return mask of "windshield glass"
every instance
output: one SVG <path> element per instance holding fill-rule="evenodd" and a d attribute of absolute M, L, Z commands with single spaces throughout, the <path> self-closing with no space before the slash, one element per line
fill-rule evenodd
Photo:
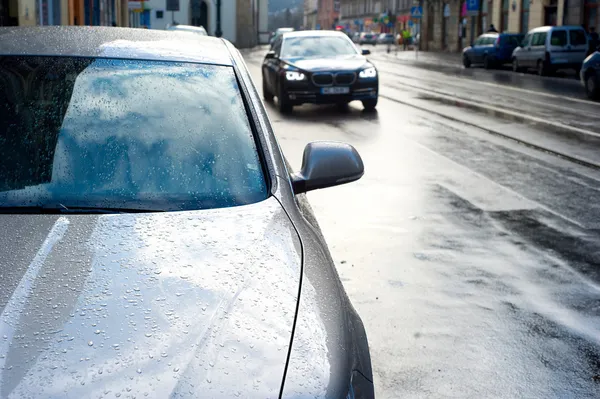
<path fill-rule="evenodd" d="M 26 206 L 127 208 L 146 210 L 174 210 L 224 207 L 247 204 L 266 198 L 267 189 L 256 146 L 232 67 L 199 64 L 57 57 L 0 57 L 0 77 L 3 81 L 3 109 L 0 113 L 0 207 Z"/>
<path fill-rule="evenodd" d="M 333 57 L 343 55 L 356 55 L 357 51 L 353 43 L 343 36 L 316 36 L 310 37 L 296 37 L 286 38 L 283 43 L 282 54 L 282 58 L 301 57 Z"/>

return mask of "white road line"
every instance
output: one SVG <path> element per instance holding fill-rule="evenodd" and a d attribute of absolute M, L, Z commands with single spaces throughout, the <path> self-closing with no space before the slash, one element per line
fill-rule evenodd
<path fill-rule="evenodd" d="M 21 280 L 0 316 L 0 386 L 2 386 L 3 374 L 5 367 L 6 357 L 22 312 L 24 307 L 27 303 L 34 282 L 38 275 L 43 264 L 55 245 L 62 239 L 68 228 L 69 223 L 68 219 L 64 217 L 60 217 L 55 223 Z"/>

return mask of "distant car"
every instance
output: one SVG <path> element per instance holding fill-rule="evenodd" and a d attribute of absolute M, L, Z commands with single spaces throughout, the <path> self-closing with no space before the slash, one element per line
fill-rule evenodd
<path fill-rule="evenodd" d="M 173 31 L 182 31 L 187 32 L 196 33 L 200 35 L 207 36 L 208 34 L 204 27 L 202 26 L 180 25 L 182 24 L 175 24 L 171 25 L 167 25 L 166 30 Z"/>
<path fill-rule="evenodd" d="M 271 51 L 266 54 L 262 67 L 263 87 L 264 100 L 270 102 L 277 96 L 279 110 L 284 113 L 292 111 L 293 106 L 305 103 L 345 105 L 354 100 L 361 101 L 366 111 L 374 110 L 378 101 L 378 71 L 365 57 L 370 50 L 358 50 L 356 45 L 344 34 L 340 32 L 318 30 L 286 33 L 276 40 Z"/>
<path fill-rule="evenodd" d="M 381 33 L 377 38 L 377 43 L 380 44 L 394 44 L 394 35 L 391 33 Z"/>
<path fill-rule="evenodd" d="M 377 43 L 377 36 L 376 34 L 368 33 L 362 33 L 359 39 L 359 43 L 360 45 L 367 44 L 376 45 Z"/>
<path fill-rule="evenodd" d="M 352 38 L 351 38 L 354 43 L 359 43 L 361 35 L 361 33 L 359 32 L 355 32 L 352 36 Z"/>
<path fill-rule="evenodd" d="M 279 28 L 274 31 L 271 37 L 270 42 L 271 46 L 272 46 L 275 40 L 284 33 L 289 32 L 293 32 L 294 30 L 294 28 L 288 27 L 286 28 Z"/>
<path fill-rule="evenodd" d="M 528 69 L 535 69 L 540 76 L 551 74 L 557 70 L 572 69 L 578 72 L 588 52 L 588 38 L 584 29 L 580 26 L 545 26 L 530 30 L 525 37 L 519 47 L 514 50 L 512 56 L 512 67 L 515 72 Z"/>
<path fill-rule="evenodd" d="M 580 73 L 580 79 L 586 91 L 586 95 L 593 100 L 600 100 L 600 46 L 598 46 L 598 50 L 590 55 L 584 60 Z"/>
<path fill-rule="evenodd" d="M 281 150 L 263 104 L 240 52 L 227 40 L 162 30 L 72 26 L 40 26 L 32 27 L 0 27 L 0 65 L 2 109 L 0 116 L 0 225 L 5 227 L 0 237 L 2 314 L 1 397 L 81 399 L 102 396 L 136 398 L 374 398 L 373 376 L 366 332 L 344 289 L 305 192 L 356 181 L 365 173 L 361 157 L 352 146 L 338 142 L 315 142 L 305 145 L 302 168 L 294 174 Z"/>
<path fill-rule="evenodd" d="M 463 49 L 463 64 L 467 69 L 473 64 L 482 64 L 484 68 L 488 69 L 500 66 L 504 64 L 510 63 L 513 51 L 521 42 L 524 36 L 520 34 L 498 33 L 485 33 L 477 38 L 473 45 Z"/>

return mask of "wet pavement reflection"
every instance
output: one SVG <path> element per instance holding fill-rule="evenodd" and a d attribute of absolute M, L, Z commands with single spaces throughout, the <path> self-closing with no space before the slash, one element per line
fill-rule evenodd
<path fill-rule="evenodd" d="M 377 114 L 365 114 L 359 102 L 343 112 L 334 107 L 301 106 L 288 116 L 281 116 L 273 105 L 266 105 L 282 148 L 294 169 L 300 166 L 304 144 L 317 140 L 339 140 L 351 143 L 361 152 L 365 165 L 365 176 L 356 183 L 313 192 L 308 195 L 331 250 L 346 290 L 365 323 L 370 342 L 377 396 L 383 398 L 412 397 L 508 398 L 525 397 L 548 398 L 597 398 L 600 391 L 600 218 L 599 192 L 600 172 L 470 126 L 380 96 Z M 409 76 L 421 73 L 414 67 L 381 63 L 381 79 L 392 84 L 399 81 L 392 71 Z M 532 128 L 514 121 L 502 122 L 490 116 L 486 127 L 500 125 L 524 137 L 536 134 Z M 469 70 L 464 74 L 488 74 L 487 82 L 510 83 L 509 71 Z M 260 54 L 246 57 L 255 83 L 260 87 Z M 446 72 L 424 70 L 431 81 L 444 82 Z M 470 111 L 455 107 L 456 116 L 468 117 Z M 534 90 L 554 86 L 541 79 Z M 586 141 L 569 141 L 563 145 L 577 147 Z M 556 95 L 561 89 L 552 88 L 542 93 Z M 595 140 L 586 144 L 595 150 Z"/>

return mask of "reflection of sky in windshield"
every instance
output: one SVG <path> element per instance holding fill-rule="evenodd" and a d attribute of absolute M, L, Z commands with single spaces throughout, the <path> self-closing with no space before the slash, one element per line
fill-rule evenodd
<path fill-rule="evenodd" d="M 220 66 L 119 60 L 96 60 L 77 77 L 70 103 L 59 134 L 52 172 L 52 181 L 42 189 L 38 187 L 5 193 L 4 198 L 13 200 L 25 197 L 30 201 L 85 201 L 87 196 L 107 200 L 147 200 L 176 199 L 185 202 L 212 199 L 211 207 L 241 204 L 264 198 L 266 189 L 250 127 L 232 68 Z"/>
<path fill-rule="evenodd" d="M 357 51 L 353 43 L 343 37 L 329 36 L 319 37 L 294 37 L 285 39 L 282 48 L 282 57 L 333 57 L 341 55 L 356 55 Z"/>

